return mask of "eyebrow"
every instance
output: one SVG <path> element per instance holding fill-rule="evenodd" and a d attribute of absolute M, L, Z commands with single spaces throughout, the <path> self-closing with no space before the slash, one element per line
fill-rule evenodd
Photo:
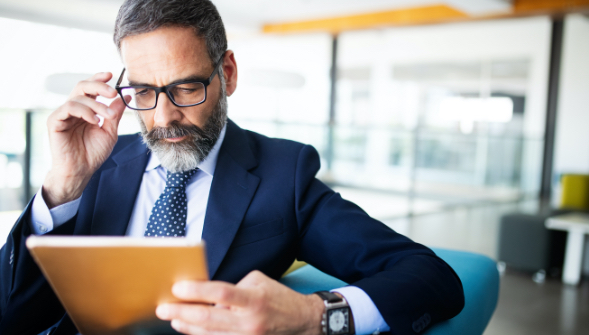
<path fill-rule="evenodd" d="M 166 86 L 176 84 L 181 82 L 192 81 L 205 81 L 208 79 L 198 75 L 193 75 L 188 77 L 175 80 L 171 82 L 164 86 Z M 149 83 L 133 81 L 129 80 L 129 86 L 143 86 L 156 87 Z"/>

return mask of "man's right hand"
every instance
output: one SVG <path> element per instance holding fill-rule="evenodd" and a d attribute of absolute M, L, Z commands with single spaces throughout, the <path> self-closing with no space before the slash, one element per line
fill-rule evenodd
<path fill-rule="evenodd" d="M 107 106 L 95 100 L 97 96 L 113 99 L 117 96 L 116 90 L 106 84 L 112 77 L 112 73 L 99 73 L 86 80 L 78 83 L 65 104 L 61 106 L 49 116 L 47 122 L 52 159 L 52 166 L 43 183 L 43 197 L 48 207 L 52 208 L 76 199 L 80 196 L 95 171 L 101 166 L 111 153 L 117 140 L 118 125 L 126 106 L 120 97 Z M 104 123 L 100 128 L 98 115 L 104 117 Z"/>

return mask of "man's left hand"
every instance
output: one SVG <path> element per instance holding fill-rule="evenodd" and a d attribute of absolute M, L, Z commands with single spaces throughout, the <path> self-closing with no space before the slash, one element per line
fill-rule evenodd
<path fill-rule="evenodd" d="M 315 294 L 305 295 L 298 293 L 257 271 L 253 271 L 235 285 L 218 281 L 184 281 L 176 283 L 172 289 L 173 294 L 184 302 L 180 303 L 169 303 L 158 306 L 156 313 L 161 320 L 170 320 L 173 328 L 181 333 L 192 334 L 250 334 L 254 335 L 271 334 L 321 334 L 321 324 L 322 314 L 325 307 L 321 298 Z"/>

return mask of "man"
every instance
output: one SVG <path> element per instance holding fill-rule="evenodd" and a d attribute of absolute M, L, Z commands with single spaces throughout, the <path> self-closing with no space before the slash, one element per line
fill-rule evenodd
<path fill-rule="evenodd" d="M 267 333 L 322 334 L 321 320 L 332 300 L 351 309 L 350 319 L 328 320 L 326 327 L 346 334 L 390 331 L 395 334 L 418 334 L 435 322 L 453 317 L 462 309 L 464 302 L 461 283 L 451 268 L 425 247 L 415 243 L 367 216 L 360 208 L 344 200 L 314 177 L 319 168 L 318 154 L 312 147 L 285 140 L 272 139 L 241 129 L 227 118 L 226 96 L 232 95 L 237 86 L 237 67 L 234 53 L 228 49 L 223 24 L 213 4 L 208 0 L 127 0 L 121 7 L 116 23 L 114 39 L 126 67 L 116 85 L 120 97 L 108 106 L 96 102 L 97 95 L 115 99 L 117 92 L 106 84 L 113 74 L 102 72 L 77 85 L 67 102 L 49 116 L 48 125 L 53 162 L 42 188 L 17 221 L 0 255 L 0 334 L 36 334 L 50 328 L 56 334 L 76 334 L 76 330 L 24 246 L 24 239 L 31 234 L 115 235 L 142 236 L 181 236 L 206 240 L 210 282 L 178 282 L 171 290 L 183 303 L 159 305 L 155 314 L 181 332 L 190 334 Z M 331 294 L 301 295 L 275 282 L 297 257 L 351 284 Z M 136 111 L 143 132 L 139 135 L 117 137 L 118 123 L 126 106 Z M 97 115 L 105 119 L 102 126 Z"/>

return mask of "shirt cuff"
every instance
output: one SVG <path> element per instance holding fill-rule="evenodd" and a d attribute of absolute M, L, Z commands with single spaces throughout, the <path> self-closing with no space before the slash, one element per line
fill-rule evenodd
<path fill-rule="evenodd" d="M 60 226 L 75 216 L 78 210 L 81 201 L 81 197 L 73 201 L 54 207 L 50 211 L 42 195 L 42 187 L 37 193 L 33 201 L 31 216 L 31 228 L 34 234 L 39 235 L 44 234 Z"/>
<path fill-rule="evenodd" d="M 353 286 L 348 286 L 332 290 L 330 292 L 336 292 L 341 294 L 346 300 L 351 309 L 354 321 L 355 333 L 358 334 L 371 334 L 377 332 L 385 332 L 390 330 L 390 328 L 386 323 L 381 314 L 374 304 L 371 298 L 360 288 Z"/>

